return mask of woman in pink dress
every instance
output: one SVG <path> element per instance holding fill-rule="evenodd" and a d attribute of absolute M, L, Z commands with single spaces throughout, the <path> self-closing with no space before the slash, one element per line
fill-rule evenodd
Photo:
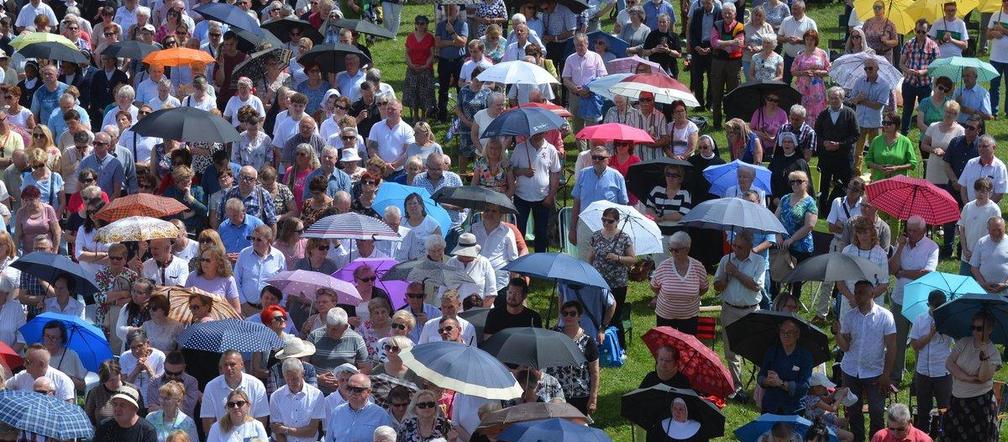
<path fill-rule="evenodd" d="M 830 67 L 829 55 L 823 50 L 818 48 L 819 40 L 819 33 L 815 30 L 808 30 L 804 35 L 805 49 L 794 60 L 791 71 L 795 78 L 795 88 L 802 96 L 802 104 L 806 109 L 809 120 L 814 120 L 826 107 L 825 86 L 823 79 L 828 75 Z"/>
<path fill-rule="evenodd" d="M 285 179 L 287 180 L 287 186 L 294 192 L 295 205 L 299 208 L 303 207 L 303 202 L 304 190 L 308 185 L 307 177 L 315 170 L 321 166 L 313 147 L 305 142 L 296 146 L 294 156 L 294 164 L 286 169 Z"/>

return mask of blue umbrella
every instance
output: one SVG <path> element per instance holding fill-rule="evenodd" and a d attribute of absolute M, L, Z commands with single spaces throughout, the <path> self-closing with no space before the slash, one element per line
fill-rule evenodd
<path fill-rule="evenodd" d="M 590 50 L 595 50 L 595 42 L 601 39 L 606 40 L 608 52 L 612 53 L 618 58 L 625 57 L 627 50 L 630 46 L 629 43 L 621 39 L 603 31 L 599 30 L 587 34 Z M 569 54 L 574 52 L 573 39 L 569 39 L 566 48 L 566 53 Z"/>
<path fill-rule="evenodd" d="M 91 276 L 86 273 L 79 264 L 74 262 L 68 256 L 42 252 L 32 252 L 21 257 L 10 266 L 45 281 L 54 281 L 59 275 L 68 274 L 72 277 L 76 286 L 73 292 L 83 295 L 87 303 L 94 303 L 93 295 L 99 291 Z"/>
<path fill-rule="evenodd" d="M 49 312 L 39 315 L 21 327 L 19 331 L 28 343 L 36 343 L 42 341 L 44 326 L 51 321 L 61 321 L 66 328 L 68 337 L 66 346 L 77 353 L 84 367 L 90 371 L 97 372 L 101 363 L 114 357 L 103 331 L 96 326 L 79 317 Z"/>
<path fill-rule="evenodd" d="M 777 422 L 782 422 L 790 424 L 799 435 L 803 435 L 812 426 L 812 422 L 803 417 L 795 415 L 779 415 L 766 413 L 760 416 L 755 420 L 735 430 L 734 434 L 741 442 L 756 442 L 760 436 L 770 430 Z M 833 431 L 829 429 L 830 439 L 831 442 L 836 442 L 838 439 Z"/>
<path fill-rule="evenodd" d="M 788 233 L 778 218 L 765 207 L 740 198 L 719 198 L 701 203 L 696 206 L 681 219 L 680 223 L 687 226 L 702 228 L 725 230 L 743 229 L 756 230 L 766 233 Z"/>
<path fill-rule="evenodd" d="M 177 342 L 182 348 L 218 353 L 234 350 L 241 352 L 261 352 L 270 351 L 284 346 L 283 341 L 278 335 L 263 324 L 233 318 L 189 325 L 178 337 Z"/>
<path fill-rule="evenodd" d="M 508 400 L 520 397 L 523 391 L 514 376 L 502 363 L 493 356 L 477 347 L 449 341 L 437 341 L 418 345 L 403 351 L 400 355 L 404 365 L 419 376 L 442 388 L 448 389 L 467 395 L 494 400 Z"/>
<path fill-rule="evenodd" d="M 564 281 L 572 283 L 609 289 L 609 285 L 598 271 L 587 262 L 565 254 L 549 252 L 551 253 L 533 253 L 518 258 L 505 265 L 502 269 L 508 271 L 539 278 Z"/>
<path fill-rule="evenodd" d="M 611 438 L 602 430 L 573 422 L 569 420 L 560 418 L 550 418 L 552 419 L 535 420 L 516 423 L 511 425 L 498 436 L 498 440 L 509 442 L 612 442 Z"/>
<path fill-rule="evenodd" d="M 614 101 L 614 94 L 610 91 L 610 87 L 633 75 L 629 73 L 620 73 L 616 74 L 612 74 L 596 78 L 584 86 L 594 93 L 610 101 Z"/>
<path fill-rule="evenodd" d="M 563 119 L 549 110 L 533 107 L 517 107 L 504 112 L 494 119 L 482 132 L 481 138 L 488 138 L 496 136 L 528 136 L 563 127 L 565 123 Z"/>
<path fill-rule="evenodd" d="M 735 160 L 729 163 L 707 167 L 703 172 L 704 176 L 710 184 L 710 192 L 723 197 L 729 188 L 738 184 L 737 171 L 739 167 L 749 167 L 755 169 L 756 172 L 753 187 L 761 189 L 767 193 L 771 193 L 771 174 L 770 170 L 762 166 L 754 165 L 737 160 Z"/>
<path fill-rule="evenodd" d="M 212 19 L 243 30 L 259 34 L 267 31 L 260 26 L 247 12 L 236 6 L 231 4 L 214 2 L 195 7 L 193 10 L 206 18 Z"/>
<path fill-rule="evenodd" d="M 972 321 L 975 314 L 982 311 L 986 312 L 993 318 L 994 328 L 991 337 L 991 341 L 996 344 L 1008 344 L 1008 300 L 997 294 L 968 294 L 946 303 L 935 310 L 934 315 L 937 331 L 956 339 L 964 337 L 972 336 Z"/>
<path fill-rule="evenodd" d="M 920 316 L 928 311 L 928 294 L 934 290 L 942 290 L 946 295 L 946 302 L 951 301 L 965 294 L 973 293 L 978 294 L 987 292 L 973 277 L 939 272 L 931 272 L 907 284 L 904 288 L 902 315 L 913 323 Z"/>
<path fill-rule="evenodd" d="M 46 395 L 30 391 L 20 391 L 8 390 L 0 392 L 0 421 L 16 429 L 58 440 L 91 439 L 94 435 L 94 429 L 88 417 L 82 408 L 50 395 Z"/>
<path fill-rule="evenodd" d="M 378 213 L 384 213 L 385 208 L 390 205 L 400 206 L 405 214 L 403 206 L 406 197 L 413 193 L 419 194 L 422 198 L 427 214 L 435 219 L 441 228 L 442 234 L 446 236 L 450 230 L 452 225 L 450 217 L 446 209 L 439 205 L 431 198 L 431 194 L 424 188 L 413 186 L 409 186 L 391 182 L 383 182 L 378 189 L 371 208 Z"/>

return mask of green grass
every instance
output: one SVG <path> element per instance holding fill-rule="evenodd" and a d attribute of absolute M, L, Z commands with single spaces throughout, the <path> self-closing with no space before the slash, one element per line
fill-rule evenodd
<path fill-rule="evenodd" d="M 631 426 L 620 416 L 620 397 L 637 386 L 645 374 L 653 369 L 654 360 L 638 337 L 656 324 L 654 310 L 647 304 L 652 295 L 646 283 L 630 283 L 627 300 L 632 312 L 633 336 L 629 336 L 628 360 L 624 367 L 617 369 L 603 369 L 598 408 L 594 418 L 597 426 L 603 429 L 617 441 L 631 441 Z M 433 5 L 407 4 L 402 13 L 403 24 L 397 42 L 383 40 L 370 47 L 376 64 L 382 71 L 384 81 L 390 83 L 401 96 L 405 69 L 403 41 L 412 28 L 408 25 L 416 15 L 423 14 L 433 18 Z M 837 16 L 844 11 L 841 2 L 808 4 L 808 13 L 818 24 L 823 47 L 831 39 L 842 39 L 843 32 L 837 25 Z M 726 434 L 730 436 L 732 431 L 758 415 L 755 406 L 730 403 L 723 411 L 727 418 Z M 531 306 L 545 315 L 553 294 L 552 287 L 544 281 L 536 281 L 529 301 Z M 1008 126 L 1003 119 L 987 123 L 987 131 L 1002 143 L 1008 135 Z M 455 142 L 447 143 L 443 139 L 447 128 L 446 124 L 437 123 L 433 125 L 439 143 L 450 153 L 455 153 Z M 958 273 L 958 263 L 951 260 L 940 262 L 939 271 Z M 718 305 L 719 301 L 712 291 L 702 298 L 702 305 Z M 577 153 L 571 146 L 569 137 L 567 147 L 567 164 L 572 165 Z M 710 133 L 721 146 L 726 145 L 724 131 Z M 817 284 L 808 284 L 802 298 L 806 304 L 810 302 L 812 289 Z M 907 353 L 907 368 L 913 370 L 914 352 L 910 349 Z M 998 158 L 1008 158 L 1006 147 L 1002 145 L 997 148 Z M 746 363 L 743 379 L 748 379 L 753 365 Z M 689 72 L 683 72 L 678 79 L 688 85 Z M 715 344 L 715 350 L 723 355 L 722 344 L 719 339 Z M 920 135 L 914 128 L 909 136 L 916 141 Z M 905 388 L 898 397 L 905 402 L 908 395 Z M 1008 210 L 1008 198 L 1002 202 L 1002 211 Z M 812 163 L 813 176 L 817 174 L 815 158 Z M 825 225 L 822 220 L 818 228 L 825 231 Z M 1005 380 L 1004 369 L 997 377 Z M 909 381 L 911 375 L 905 374 L 904 383 Z M 725 437 L 717 440 L 734 440 L 734 437 Z M 611 30 L 611 23 L 606 22 L 604 27 Z M 705 117 L 710 118 L 710 113 L 702 113 Z"/>

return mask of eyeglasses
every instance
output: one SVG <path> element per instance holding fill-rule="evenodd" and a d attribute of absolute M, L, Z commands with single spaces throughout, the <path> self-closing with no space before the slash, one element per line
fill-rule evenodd
<path fill-rule="evenodd" d="M 608 156 L 593 156 L 591 157 L 593 161 L 603 161 L 609 158 Z"/>
<path fill-rule="evenodd" d="M 362 282 L 372 282 L 376 280 L 376 277 L 374 276 L 369 276 L 371 277 L 366 277 L 360 278 L 358 279 Z"/>
<path fill-rule="evenodd" d="M 349 109 L 348 106 L 341 105 L 337 105 L 336 108 L 345 111 Z"/>
<path fill-rule="evenodd" d="M 798 184 L 802 184 L 806 181 L 798 179 L 792 179 L 794 180 L 789 180 L 789 184 L 794 185 Z"/>
<path fill-rule="evenodd" d="M 454 330 L 454 326 L 445 326 L 447 327 L 439 328 L 438 331 L 440 333 L 446 333 L 450 332 Z"/>
<path fill-rule="evenodd" d="M 245 175 L 241 175 L 240 177 L 241 181 L 246 182 L 254 182 L 256 179 L 256 177 Z"/>
<path fill-rule="evenodd" d="M 386 344 L 385 346 L 384 344 L 384 350 L 387 352 L 397 352 L 401 351 L 399 346 Z"/>
<path fill-rule="evenodd" d="M 243 407 L 248 403 L 245 401 L 241 400 L 239 401 L 235 401 L 227 402 L 227 408 L 239 408 Z"/>
<path fill-rule="evenodd" d="M 602 218 L 603 223 L 608 224 L 613 224 L 617 222 L 617 220 L 616 219 L 606 218 Z"/>
<path fill-rule="evenodd" d="M 434 408 L 437 404 L 436 402 L 432 401 L 429 401 L 425 402 L 420 402 L 415 405 L 417 408 L 424 409 L 429 409 Z"/>
<path fill-rule="evenodd" d="M 425 295 L 424 293 L 407 293 L 407 295 L 409 298 L 416 299 L 422 299 L 426 296 Z"/>
<path fill-rule="evenodd" d="M 363 185 L 377 186 L 377 182 L 372 180 L 362 180 L 361 183 Z"/>
<path fill-rule="evenodd" d="M 174 40 L 166 40 L 162 43 L 166 46 L 175 45 L 177 42 Z"/>
<path fill-rule="evenodd" d="M 284 322 L 286 321 L 286 317 L 282 315 L 278 315 L 273 317 L 273 322 Z"/>
<path fill-rule="evenodd" d="M 562 314 L 563 317 L 576 317 L 578 314 L 579 313 L 575 310 L 571 310 L 567 311 L 563 311 Z"/>
<path fill-rule="evenodd" d="M 391 325 L 392 328 L 402 330 L 406 330 L 407 328 L 407 326 L 405 324 L 393 322 Z"/>
<path fill-rule="evenodd" d="M 45 135 L 42 133 L 35 133 L 31 136 L 33 136 L 33 138 L 39 139 L 44 138 Z"/>
<path fill-rule="evenodd" d="M 341 136 L 341 139 L 345 141 L 355 141 L 357 137 L 353 136 Z"/>
<path fill-rule="evenodd" d="M 205 258 L 200 258 L 200 261 L 204 263 L 208 263 L 212 261 L 212 259 L 211 258 L 207 258 L 203 257 Z"/>
<path fill-rule="evenodd" d="M 352 394 L 358 394 L 363 393 L 369 390 L 371 388 L 365 387 L 361 387 L 349 385 L 345 388 Z"/>

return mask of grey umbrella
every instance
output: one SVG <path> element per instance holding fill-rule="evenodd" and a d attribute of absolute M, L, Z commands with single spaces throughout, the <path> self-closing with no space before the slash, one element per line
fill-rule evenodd
<path fill-rule="evenodd" d="M 782 283 L 789 283 L 803 281 L 818 281 L 829 282 L 866 280 L 876 284 L 888 279 L 888 273 L 870 260 L 837 252 L 833 252 L 816 256 L 808 259 L 801 263 Z"/>
<path fill-rule="evenodd" d="M 694 227 L 725 230 L 754 230 L 769 234 L 774 233 L 788 234 L 786 229 L 773 213 L 761 205 L 737 198 L 719 198 L 701 203 L 692 209 L 681 220 L 681 224 Z"/>
<path fill-rule="evenodd" d="M 481 186 L 465 185 L 458 187 L 443 187 L 434 193 L 431 198 L 438 203 L 453 205 L 459 207 L 468 208 L 480 211 L 484 210 L 490 205 L 494 205 L 500 207 L 503 211 L 513 213 L 518 213 L 511 199 L 504 194 Z"/>

